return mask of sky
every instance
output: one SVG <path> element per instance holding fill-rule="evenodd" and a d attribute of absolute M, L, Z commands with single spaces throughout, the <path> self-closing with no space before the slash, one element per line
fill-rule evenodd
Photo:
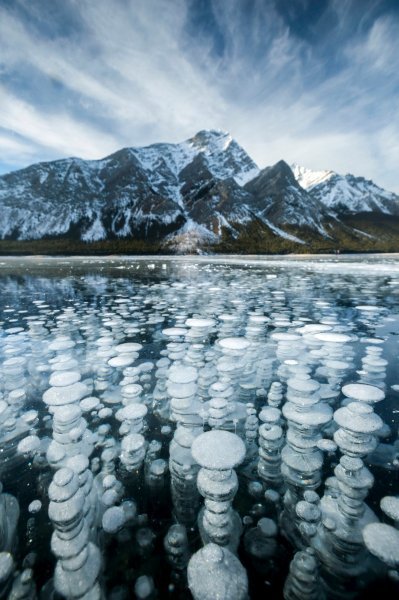
<path fill-rule="evenodd" d="M 314 169 L 327 169 L 364 176 L 399 194 L 399 0 L 0 0 L 0 174 L 36 162 L 70 156 L 98 159 L 126 146 L 140 146 L 162 141 L 179 142 L 204 129 L 222 129 L 230 132 L 262 169 L 282 159 Z"/>

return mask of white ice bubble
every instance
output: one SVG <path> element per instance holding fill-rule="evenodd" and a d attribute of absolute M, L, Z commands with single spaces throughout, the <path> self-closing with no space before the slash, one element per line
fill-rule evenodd
<path fill-rule="evenodd" d="M 31 502 L 28 507 L 28 510 L 31 514 L 35 514 L 39 512 L 40 511 L 42 506 L 42 502 L 39 500 L 35 500 Z"/>
<path fill-rule="evenodd" d="M 102 518 L 102 526 L 104 530 L 108 533 L 115 533 L 122 528 L 125 522 L 125 513 L 122 507 L 116 506 L 112 506 L 105 511 Z"/>
<path fill-rule="evenodd" d="M 204 467 L 209 469 L 222 470 L 232 469 L 243 461 L 246 451 L 245 445 L 239 437 L 231 432 L 219 430 L 213 430 L 202 434 L 196 437 L 192 445 L 192 454 L 197 463 Z"/>

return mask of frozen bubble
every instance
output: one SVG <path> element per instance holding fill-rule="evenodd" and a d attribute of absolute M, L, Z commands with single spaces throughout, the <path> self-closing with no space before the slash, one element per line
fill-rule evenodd
<path fill-rule="evenodd" d="M 138 365 L 138 370 L 139 368 L 140 373 L 144 374 L 148 374 L 152 371 L 154 367 L 154 363 L 149 361 L 147 361 Z"/>
<path fill-rule="evenodd" d="M 215 321 L 211 319 L 201 318 L 188 318 L 185 323 L 188 327 L 192 327 L 203 328 L 205 329 L 213 327 L 215 323 Z"/>
<path fill-rule="evenodd" d="M 399 565 L 399 531 L 393 527 L 389 525 L 381 523 L 369 523 L 363 530 L 363 538 L 366 546 L 370 553 L 377 557 L 389 566 L 394 568 Z"/>
<path fill-rule="evenodd" d="M 244 568 L 236 557 L 226 548 L 222 548 L 215 544 L 211 543 L 206 545 L 191 557 L 187 570 L 189 588 L 195 600 L 208 600 L 212 599 L 225 600 L 246 600 L 248 596 L 248 582 L 246 572 Z"/>
<path fill-rule="evenodd" d="M 63 487 L 67 486 L 73 480 L 74 474 L 72 470 L 68 468 L 62 468 L 55 473 L 53 479 L 53 483 L 58 486 Z"/>
<path fill-rule="evenodd" d="M 28 507 L 28 511 L 32 514 L 35 514 L 39 512 L 42 506 L 42 502 L 39 500 L 35 500 L 31 502 Z"/>
<path fill-rule="evenodd" d="M 152 530 L 147 527 L 141 527 L 136 533 L 136 539 L 137 543 L 141 549 L 145 550 L 152 546 L 155 536 Z M 147 515 L 140 515 L 139 518 L 143 523 L 147 522 Z"/>
<path fill-rule="evenodd" d="M 89 466 L 89 460 L 87 456 L 82 454 L 78 454 L 68 458 L 65 465 L 79 475 L 83 473 Z"/>
<path fill-rule="evenodd" d="M 129 354 L 121 354 L 119 355 L 114 357 L 108 360 L 108 365 L 115 368 L 121 368 L 126 367 L 130 365 L 134 362 L 135 358 L 133 355 Z"/>
<path fill-rule="evenodd" d="M 15 389 L 9 392 L 9 400 L 8 400 L 10 404 L 17 403 L 22 401 L 26 398 L 26 394 L 25 390 L 21 388 L 22 389 Z"/>
<path fill-rule="evenodd" d="M 356 309 L 363 312 L 378 313 L 381 311 L 381 308 L 377 306 L 373 305 L 358 305 L 354 307 L 356 308 Z"/>
<path fill-rule="evenodd" d="M 134 519 L 136 517 L 137 513 L 137 508 L 136 503 L 132 500 L 125 500 L 122 504 L 122 508 L 124 512 L 125 516 L 125 521 L 130 521 Z"/>
<path fill-rule="evenodd" d="M 100 401 L 98 398 L 90 396 L 81 400 L 79 404 L 82 411 L 85 412 L 89 412 L 97 408 L 100 403 Z"/>
<path fill-rule="evenodd" d="M 381 499 L 380 504 L 381 508 L 385 514 L 396 522 L 399 522 L 399 496 L 387 496 Z"/>
<path fill-rule="evenodd" d="M 113 487 L 117 481 L 115 475 L 109 474 L 105 476 L 103 480 L 103 485 L 104 489 L 109 489 Z"/>
<path fill-rule="evenodd" d="M 79 365 L 76 359 L 73 359 L 66 357 L 61 358 L 57 359 L 52 362 L 50 359 L 49 363 L 51 364 L 51 371 L 68 371 L 77 369 Z M 49 369 L 40 367 L 41 368 L 44 373 Z"/>
<path fill-rule="evenodd" d="M 184 328 L 174 327 L 173 328 L 169 328 L 162 330 L 162 334 L 168 337 L 176 337 L 185 336 L 188 330 Z"/>
<path fill-rule="evenodd" d="M 122 528 L 125 522 L 125 513 L 122 507 L 114 506 L 107 509 L 104 513 L 102 519 L 102 526 L 105 532 L 110 533 L 115 533 Z"/>
<path fill-rule="evenodd" d="M 311 379 L 288 378 L 287 385 L 290 390 L 306 395 L 310 395 L 314 394 L 318 391 L 320 387 L 319 383 Z"/>
<path fill-rule="evenodd" d="M 192 445 L 192 454 L 195 461 L 201 466 L 209 469 L 222 470 L 232 469 L 243 461 L 246 453 L 246 449 L 244 444 L 240 437 L 230 432 L 221 430 L 213 430 L 199 435 L 194 441 Z"/>
<path fill-rule="evenodd" d="M 250 481 L 248 485 L 248 492 L 251 496 L 255 498 L 259 498 L 263 493 L 263 486 L 260 482 L 256 481 Z"/>
<path fill-rule="evenodd" d="M 378 387 L 366 384 L 355 383 L 343 386 L 342 391 L 345 396 L 351 399 L 368 403 L 375 403 L 380 401 L 384 399 L 385 395 L 383 391 Z"/>
<path fill-rule="evenodd" d="M 48 448 L 46 455 L 47 459 L 51 464 L 55 465 L 59 463 L 65 458 L 66 454 L 64 449 L 58 444 L 53 444 L 51 443 Z"/>
<path fill-rule="evenodd" d="M 34 452 L 40 448 L 40 440 L 37 436 L 33 435 L 29 435 L 19 442 L 18 447 L 18 452 L 22 454 L 26 454 Z"/>
<path fill-rule="evenodd" d="M 128 452 L 134 452 L 138 450 L 143 448 L 145 444 L 145 439 L 141 434 L 133 433 L 124 437 L 121 444 L 122 449 Z"/>
<path fill-rule="evenodd" d="M 143 389 L 141 385 L 139 384 L 132 383 L 124 386 L 123 387 L 121 391 L 123 396 L 131 398 L 135 398 L 139 396 L 141 393 Z"/>
<path fill-rule="evenodd" d="M 156 459 L 151 463 L 150 468 L 150 473 L 155 476 L 157 477 L 161 477 L 162 476 L 167 472 L 168 466 L 167 462 L 163 459 L 159 458 L 160 459 Z"/>
<path fill-rule="evenodd" d="M 277 408 L 268 406 L 265 406 L 261 411 L 259 415 L 259 419 L 264 423 L 269 424 L 277 423 L 281 418 L 281 410 Z"/>
<path fill-rule="evenodd" d="M 339 333 L 329 332 L 323 332 L 321 333 L 317 333 L 313 336 L 318 340 L 327 343 L 343 344 L 351 341 L 351 336 Z"/>
<path fill-rule="evenodd" d="M 196 381 L 197 377 L 197 369 L 193 367 L 187 366 L 181 366 L 175 367 L 170 369 L 169 376 L 169 381 L 176 384 L 188 384 Z"/>
<path fill-rule="evenodd" d="M 278 529 L 276 524 L 273 520 L 269 518 L 263 517 L 258 521 L 257 525 L 263 534 L 267 537 L 275 537 L 277 534 Z"/>
<path fill-rule="evenodd" d="M 126 406 L 118 410 L 115 415 L 119 421 L 129 420 L 143 419 L 146 415 L 148 411 L 147 407 L 143 404 L 139 403 L 131 403 Z"/>
<path fill-rule="evenodd" d="M 38 411 L 32 409 L 23 413 L 21 417 L 24 420 L 27 425 L 31 425 L 35 422 L 38 417 Z M 0 410 L 0 415 L 1 413 L 1 408 Z"/>
<path fill-rule="evenodd" d="M 322 439 L 317 442 L 317 447 L 321 450 L 325 452 L 334 452 L 337 450 L 337 446 L 335 442 L 333 440 L 327 439 Z"/>
<path fill-rule="evenodd" d="M 98 415 L 101 419 L 104 419 L 109 417 L 112 416 L 113 413 L 111 408 L 108 408 L 106 407 L 99 410 Z"/>
<path fill-rule="evenodd" d="M 282 332 L 275 332 L 277 333 L 272 333 L 271 338 L 276 341 L 279 342 L 296 342 L 300 340 L 301 340 L 301 336 L 294 333 Z"/>
<path fill-rule="evenodd" d="M 280 494 L 275 490 L 271 488 L 270 488 L 266 490 L 264 494 L 265 500 L 270 501 L 268 502 L 276 503 L 278 502 L 280 498 Z"/>
<path fill-rule="evenodd" d="M 297 329 L 296 332 L 303 334 L 311 334 L 324 332 L 329 331 L 331 331 L 332 327 L 328 325 L 317 323 L 309 323 L 311 324 L 306 324 L 303 326 Z"/>
<path fill-rule="evenodd" d="M 103 494 L 101 498 L 102 503 L 106 506 L 112 506 L 116 503 L 118 499 L 118 495 L 114 488 L 110 488 L 112 489 L 107 489 Z"/>
<path fill-rule="evenodd" d="M 11 369 L 11 370 L 15 370 L 15 369 L 19 370 L 24 368 L 26 363 L 26 359 L 21 356 L 17 356 L 19 357 L 14 357 L 7 359 L 3 362 L 3 371 L 6 372 Z"/>
<path fill-rule="evenodd" d="M 375 414 L 371 406 L 362 402 L 352 402 L 346 407 L 340 408 L 334 412 L 334 419 L 337 424 L 344 429 L 358 433 L 373 433 L 381 429 L 383 422 L 379 416 Z"/>
<path fill-rule="evenodd" d="M 88 388 L 81 382 L 77 382 L 74 384 L 63 387 L 52 387 L 43 393 L 43 401 L 50 406 L 60 406 L 74 403 L 81 400 L 85 396 L 88 394 Z"/>
<path fill-rule="evenodd" d="M 50 386 L 58 387 L 62 387 L 71 385 L 81 380 L 81 374 L 77 371 L 61 371 L 59 372 L 54 372 L 50 377 L 49 382 Z"/>
<path fill-rule="evenodd" d="M 372 338 L 366 337 L 368 338 L 364 338 L 360 339 L 360 342 L 364 344 L 373 345 L 380 345 L 384 344 L 384 339 L 378 338 Z"/>
<path fill-rule="evenodd" d="M 307 501 L 303 500 L 304 501 L 299 501 L 296 505 L 295 509 L 296 513 L 300 518 L 311 522 L 315 522 L 320 518 L 321 512 L 317 505 L 311 503 Z"/>
<path fill-rule="evenodd" d="M 14 562 L 12 554 L 4 551 L 5 552 L 0 552 L 0 584 L 6 583 L 12 573 L 14 569 Z"/>
<path fill-rule="evenodd" d="M 116 346 L 115 349 L 118 354 L 133 353 L 139 352 L 142 349 L 142 345 L 138 343 L 128 342 L 127 343 L 123 343 Z"/>
<path fill-rule="evenodd" d="M 138 600 L 144 600 L 148 598 L 153 594 L 154 590 L 154 583 L 152 578 L 146 575 L 142 575 L 137 579 L 134 587 L 135 595 Z"/>
<path fill-rule="evenodd" d="M 250 342 L 246 338 L 242 337 L 229 337 L 231 338 L 226 338 L 219 340 L 218 344 L 219 344 L 221 348 L 228 350 L 237 351 L 244 351 L 250 346 Z"/>

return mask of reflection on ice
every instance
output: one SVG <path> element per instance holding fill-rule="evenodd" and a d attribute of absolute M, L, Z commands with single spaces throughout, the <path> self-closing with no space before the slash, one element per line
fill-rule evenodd
<path fill-rule="evenodd" d="M 179 598 L 234 600 L 264 597 L 266 584 L 272 598 L 301 599 L 356 599 L 378 587 L 392 597 L 399 580 L 399 492 L 395 478 L 399 465 L 396 375 L 399 291 L 399 263 L 388 256 L 381 265 L 372 256 L 369 260 L 233 259 L 130 260 L 124 259 L 4 260 L 0 266 L 2 275 L 0 377 L 0 598 L 82 599 Z"/>

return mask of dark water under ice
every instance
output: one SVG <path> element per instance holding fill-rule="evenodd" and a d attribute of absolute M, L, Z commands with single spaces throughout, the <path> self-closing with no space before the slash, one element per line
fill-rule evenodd
<path fill-rule="evenodd" d="M 117 342 L 137 342 L 143 346 L 133 366 L 157 361 L 164 355 L 167 339 L 161 332 L 191 317 L 209 317 L 217 322 L 206 344 L 213 347 L 217 339 L 220 315 L 228 313 L 240 316 L 234 336 L 244 336 L 248 315 L 254 312 L 270 317 L 265 340 L 274 332 L 292 331 L 304 325 L 335 318 L 339 331 L 353 335 L 354 366 L 345 373 L 340 385 L 359 381 L 367 339 L 383 339 L 383 358 L 387 360 L 385 375 L 385 399 L 373 408 L 389 427 L 379 449 L 366 463 L 376 481 L 365 501 L 381 521 L 390 522 L 378 506 L 382 496 L 399 494 L 398 468 L 399 386 L 399 256 L 316 257 L 124 258 L 55 258 L 37 257 L 0 259 L 0 399 L 7 401 L 6 374 L 3 364 L 10 356 L 25 356 L 26 364 L 22 385 L 27 397 L 13 413 L 17 421 L 30 409 L 39 413 L 32 432 L 41 439 L 42 447 L 36 456 L 18 453 L 17 445 L 29 432 L 29 428 L 20 433 L 0 422 L 0 478 L 4 491 L 17 499 L 20 511 L 12 552 L 17 572 L 32 566 L 38 597 L 59 598 L 52 590 L 51 582 L 56 562 L 49 546 L 53 528 L 48 516 L 48 489 L 55 470 L 47 464 L 45 449 L 52 435 L 51 420 L 41 396 L 48 387 L 49 372 L 36 367 L 47 364 L 52 355 L 44 349 L 58 335 L 70 336 L 76 343 L 73 352 L 79 363 L 83 379 L 95 379 L 96 361 L 93 357 L 95 339 L 113 328 L 109 323 L 115 316 L 123 323 Z M 128 474 L 116 459 L 116 476 L 125 488 L 119 502 L 132 499 L 137 505 L 137 517 L 114 535 L 98 529 L 96 541 L 104 560 L 99 580 L 105 598 L 191 598 L 184 574 L 170 568 L 162 541 L 174 521 L 169 473 L 155 490 L 147 486 L 143 466 L 138 473 Z M 279 518 L 274 507 L 261 496 L 256 498 L 247 489 L 251 481 L 260 481 L 255 471 L 238 467 L 239 489 L 234 501 L 234 508 L 245 522 L 238 555 L 248 574 L 250 598 L 283 598 L 283 585 L 295 550 L 282 530 L 278 532 L 276 554 L 269 560 L 256 560 L 244 545 L 244 535 L 262 517 Z M 153 414 L 151 397 L 156 381 L 154 367 L 145 381 L 144 400 L 148 407 L 146 441 L 157 440 L 163 444 L 159 456 L 168 461 L 170 443 L 175 425 L 171 423 L 170 431 L 160 430 L 168 422 Z M 395 598 L 398 585 L 387 576 L 383 563 L 377 563 L 373 577 L 349 597 L 373 598 L 382 593 L 388 598 Z M 120 444 L 119 424 L 113 415 L 101 418 L 94 412 L 83 415 L 93 433 L 104 423 L 110 425 L 109 434 Z M 152 594 L 140 596 L 134 584 L 141 575 L 151 576 L 155 588 Z M 322 479 L 331 476 L 341 454 L 339 450 L 325 458 Z M 42 321 L 47 336 L 41 340 L 28 335 L 33 316 Z M 190 554 L 202 546 L 195 526 L 189 533 Z M 0 544 L 4 544 L 7 515 L 0 510 Z M 266 399 L 254 391 L 251 399 L 258 413 Z M 43 506 L 36 514 L 27 509 L 33 500 L 40 500 Z M 377 307 L 376 311 L 365 313 L 355 307 L 365 305 Z M 103 447 L 95 447 L 90 459 L 100 457 Z M 12 347 L 20 350 L 5 353 L 10 337 Z M 271 381 L 278 380 L 276 360 Z M 111 385 L 117 390 L 119 380 L 114 378 Z M 101 393 L 94 390 L 91 395 L 101 398 Z M 105 404 L 114 412 L 119 406 Z M 27 335 L 18 342 L 22 329 Z M 324 483 L 317 491 L 323 496 Z"/>

